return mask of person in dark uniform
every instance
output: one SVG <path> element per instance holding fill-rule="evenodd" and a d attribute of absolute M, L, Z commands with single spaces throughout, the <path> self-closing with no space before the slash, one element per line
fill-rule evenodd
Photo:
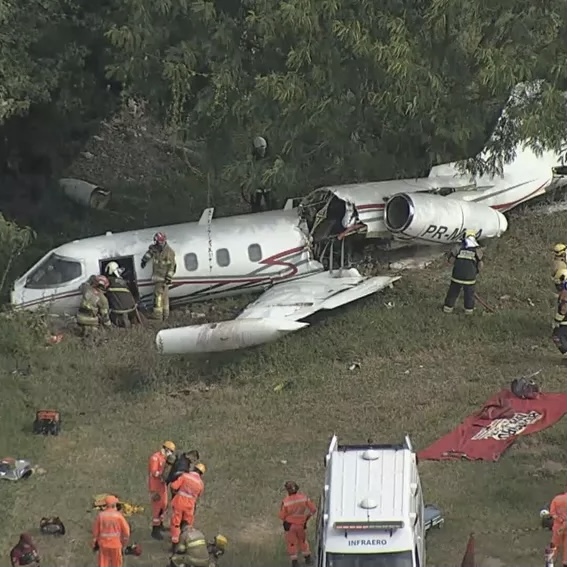
<path fill-rule="evenodd" d="M 115 261 L 110 261 L 106 267 L 106 271 L 110 285 L 106 291 L 106 295 L 109 305 L 111 322 L 115 325 L 120 327 L 129 328 L 132 323 L 137 323 L 137 308 L 135 300 L 125 280 L 121 277 L 122 273 L 121 269 Z"/>
<path fill-rule="evenodd" d="M 552 338 L 554 343 L 563 356 L 566 363 L 567 361 L 567 270 L 563 270 L 562 288 L 558 295 L 557 304 L 557 309 L 554 318 Z"/>
<path fill-rule="evenodd" d="M 199 452 L 196 450 L 192 450 L 188 452 L 181 452 L 176 455 L 174 460 L 166 477 L 166 484 L 169 485 L 176 480 L 178 476 L 184 472 L 189 472 L 191 469 L 191 465 L 199 462 L 200 458 Z"/>
<path fill-rule="evenodd" d="M 465 314 L 470 315 L 473 313 L 475 304 L 475 296 L 474 298 L 476 279 L 478 274 L 483 268 L 483 253 L 476 239 L 476 232 L 473 230 L 466 230 L 463 240 L 449 253 L 448 260 L 453 266 L 451 281 L 444 303 L 443 310 L 446 313 L 452 313 L 457 299 L 463 289 Z"/>
<path fill-rule="evenodd" d="M 268 144 L 266 139 L 261 136 L 256 136 L 252 143 L 252 150 L 251 159 L 249 162 L 249 178 L 247 184 L 251 190 L 255 185 L 256 189 L 250 194 L 250 200 L 251 212 L 254 213 L 273 209 L 273 203 L 271 189 L 263 186 L 262 180 L 262 176 L 265 170 L 270 167 L 268 156 Z"/>

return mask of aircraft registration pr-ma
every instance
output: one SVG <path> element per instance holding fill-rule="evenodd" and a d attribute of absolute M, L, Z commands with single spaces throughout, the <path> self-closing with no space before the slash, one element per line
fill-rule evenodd
<path fill-rule="evenodd" d="M 159 330 L 156 337 L 156 346 L 162 354 L 213 352 L 245 348 L 268 342 L 309 325 L 303 320 L 316 312 L 334 309 L 391 286 L 400 277 L 386 275 L 365 277 L 347 261 L 350 242 L 374 243 L 378 246 L 445 245 L 457 242 L 467 229 L 475 229 L 480 240 L 500 237 L 507 229 L 508 223 L 504 213 L 523 203 L 563 186 L 567 177 L 567 167 L 561 164 L 559 154 L 548 152 L 540 156 L 525 148 L 518 149 L 515 159 L 504 167 L 502 175 L 476 177 L 460 173 L 455 163 L 434 166 L 427 178 L 394 180 L 318 188 L 299 201 L 291 200 L 280 210 L 213 219 L 214 209 L 205 209 L 199 221 L 120 233 L 110 233 L 67 243 L 49 252 L 15 282 L 11 296 L 13 308 L 35 309 L 46 306 L 53 314 L 75 314 L 80 301 L 79 287 L 92 273 L 102 273 L 108 262 L 115 261 L 126 270 L 124 275 L 142 304 L 149 305 L 152 300 L 151 264 L 142 269 L 139 264 L 156 231 L 165 232 L 178 260 L 178 268 L 170 290 L 170 301 L 173 306 L 250 292 L 264 291 L 233 320 Z"/>

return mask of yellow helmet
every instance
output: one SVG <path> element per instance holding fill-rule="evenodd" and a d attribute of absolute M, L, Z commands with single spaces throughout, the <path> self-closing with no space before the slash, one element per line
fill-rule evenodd
<path fill-rule="evenodd" d="M 472 229 L 467 229 L 464 234 L 465 238 L 472 237 L 476 237 L 476 231 Z"/>
<path fill-rule="evenodd" d="M 554 276 L 554 283 L 556 284 L 560 284 L 565 281 L 567 281 L 567 269 L 564 268 L 557 271 Z"/>
<path fill-rule="evenodd" d="M 198 463 L 194 465 L 195 470 L 199 471 L 201 474 L 205 474 L 206 472 L 206 466 L 202 463 Z"/>
<path fill-rule="evenodd" d="M 176 448 L 175 444 L 171 441 L 164 441 L 162 447 L 170 451 L 174 452 L 176 449 Z"/>
<path fill-rule="evenodd" d="M 562 243 L 558 243 L 554 245 L 553 250 L 555 253 L 555 254 L 559 255 L 564 254 L 567 250 L 567 245 Z"/>
<path fill-rule="evenodd" d="M 224 550 L 228 544 L 228 541 L 226 537 L 220 534 L 218 534 L 217 536 L 216 534 L 214 541 L 216 546 L 222 550 Z"/>

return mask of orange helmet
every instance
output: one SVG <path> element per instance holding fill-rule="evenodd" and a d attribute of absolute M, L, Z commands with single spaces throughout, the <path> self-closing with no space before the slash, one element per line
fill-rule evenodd
<path fill-rule="evenodd" d="M 110 506 L 118 504 L 119 500 L 116 496 L 112 495 L 107 495 L 104 500 L 104 502 L 106 506 Z"/>
<path fill-rule="evenodd" d="M 154 235 L 153 240 L 156 245 L 161 246 L 165 245 L 167 241 L 167 239 L 166 235 L 162 232 L 158 232 Z"/>
<path fill-rule="evenodd" d="M 109 288 L 110 284 L 110 283 L 107 277 L 103 275 L 100 275 L 95 277 L 95 285 L 100 288 L 105 290 Z"/>

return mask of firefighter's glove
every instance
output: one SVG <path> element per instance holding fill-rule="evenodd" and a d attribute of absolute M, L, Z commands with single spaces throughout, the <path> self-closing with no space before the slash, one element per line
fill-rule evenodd
<path fill-rule="evenodd" d="M 285 521 L 283 523 L 283 528 L 286 532 L 290 530 L 291 524 L 289 522 Z"/>
<path fill-rule="evenodd" d="M 167 286 L 168 284 L 168 286 L 172 284 L 172 280 L 171 276 L 165 276 L 164 281 Z"/>
<path fill-rule="evenodd" d="M 141 264 L 141 268 L 143 269 L 145 268 L 147 264 L 147 260 L 143 259 L 142 258 Z"/>
<path fill-rule="evenodd" d="M 158 492 L 153 492 L 151 498 L 153 502 L 158 502 L 160 500 L 160 496 Z"/>
<path fill-rule="evenodd" d="M 308 521 L 306 520 L 304 524 L 303 529 L 306 530 L 307 528 Z"/>
<path fill-rule="evenodd" d="M 92 550 L 93 550 L 94 554 L 95 553 L 99 551 L 99 545 L 97 541 L 93 546 Z"/>

